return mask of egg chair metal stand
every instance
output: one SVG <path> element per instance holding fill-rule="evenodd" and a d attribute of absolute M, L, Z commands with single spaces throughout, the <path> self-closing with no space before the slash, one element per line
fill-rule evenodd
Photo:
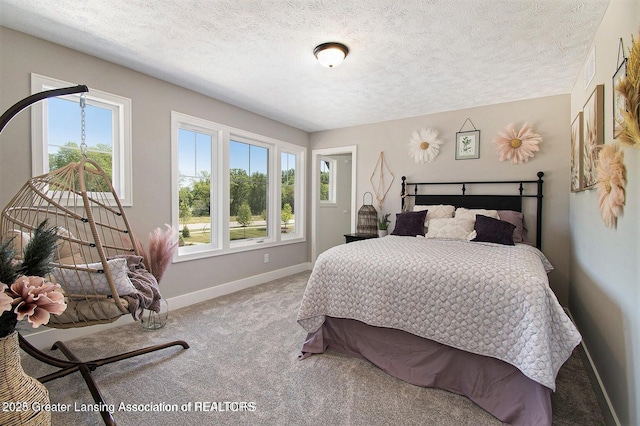
<path fill-rule="evenodd" d="M 13 238 L 15 250 L 18 256 L 34 230 L 44 221 L 57 228 L 58 241 L 52 273 L 49 279 L 58 283 L 64 293 L 67 309 L 61 315 L 52 315 L 47 327 L 66 329 L 110 323 L 130 313 L 137 302 L 135 289 L 128 278 L 128 256 L 141 256 L 121 203 L 109 177 L 97 162 L 87 157 L 84 149 L 80 160 L 28 180 L 2 211 L 0 221 L 0 238 Z M 19 335 L 20 348 L 27 354 L 44 363 L 58 368 L 56 372 L 37 378 L 43 383 L 66 376 L 75 372 L 80 372 L 95 402 L 100 407 L 100 413 L 105 424 L 116 425 L 115 421 L 107 406 L 92 374 L 98 367 L 175 346 L 186 349 L 190 346 L 182 339 L 106 357 L 85 361 L 78 358 L 64 342 L 56 341 L 51 350 L 59 349 L 67 359 L 56 358 L 34 347 L 23 336 Z M 79 86 L 45 91 L 26 98 L 9 108 L 0 118 L 0 132 L 17 113 L 34 103 L 50 97 L 88 92 L 87 86 Z M 82 145 L 86 147 L 83 132 Z"/>

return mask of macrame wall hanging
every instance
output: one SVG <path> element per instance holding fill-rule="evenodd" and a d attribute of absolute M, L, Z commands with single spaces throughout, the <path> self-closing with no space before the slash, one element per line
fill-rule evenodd
<path fill-rule="evenodd" d="M 386 161 L 383 152 L 381 151 L 371 176 L 370 181 L 374 190 L 375 198 L 377 202 L 379 209 L 382 210 L 382 204 L 388 192 L 392 185 L 395 178 Z"/>

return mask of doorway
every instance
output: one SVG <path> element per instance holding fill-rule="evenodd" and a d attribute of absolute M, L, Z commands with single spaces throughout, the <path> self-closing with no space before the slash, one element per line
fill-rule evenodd
<path fill-rule="evenodd" d="M 344 243 L 344 234 L 355 232 L 356 220 L 356 146 L 349 146 L 345 147 L 312 150 L 312 205 L 311 260 L 314 264 L 318 255 L 331 247 Z"/>

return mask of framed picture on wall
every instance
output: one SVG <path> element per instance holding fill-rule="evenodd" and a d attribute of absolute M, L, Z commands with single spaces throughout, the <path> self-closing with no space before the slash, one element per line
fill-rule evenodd
<path fill-rule="evenodd" d="M 480 138 L 480 130 L 475 130 L 471 131 L 456 132 L 456 151 L 455 158 L 456 160 L 463 159 L 475 159 L 479 158 Z"/>
<path fill-rule="evenodd" d="M 583 140 L 582 136 L 583 120 L 583 113 L 580 111 L 573 121 L 571 127 L 571 191 L 576 192 L 582 190 L 583 179 L 582 178 L 582 165 L 581 161 L 582 157 L 582 150 Z"/>
<path fill-rule="evenodd" d="M 603 144 L 604 140 L 604 85 L 601 84 L 596 86 L 583 108 L 583 132 L 582 169 L 583 174 L 582 179 L 584 189 L 592 188 L 596 182 L 596 166 L 599 146 Z"/>
<path fill-rule="evenodd" d="M 615 89 L 619 82 L 625 79 L 626 75 L 626 66 L 627 60 L 625 57 L 612 78 L 613 108 L 613 139 L 617 138 L 621 130 L 621 125 L 624 120 L 622 113 L 622 111 L 626 110 L 625 99 L 623 95 Z"/>

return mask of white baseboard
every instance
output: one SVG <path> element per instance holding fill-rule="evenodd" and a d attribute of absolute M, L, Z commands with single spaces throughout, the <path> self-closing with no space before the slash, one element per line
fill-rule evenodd
<path fill-rule="evenodd" d="M 621 426 L 619 419 L 606 390 L 599 374 L 595 366 L 592 358 L 586 346 L 582 340 L 581 344 L 596 379 L 599 387 L 605 400 L 612 418 L 617 426 Z"/>
<path fill-rule="evenodd" d="M 304 263 L 242 279 L 167 299 L 170 310 L 175 310 L 255 286 L 301 272 L 311 270 L 311 262 Z M 77 328 L 63 329 L 45 328 L 41 331 L 25 334 L 25 338 L 35 347 L 41 349 L 48 349 L 57 341 L 66 341 L 135 322 L 130 315 L 124 315 L 114 323 Z"/>
<path fill-rule="evenodd" d="M 596 367 L 591 356 L 589 351 L 584 342 L 584 340 L 581 340 L 581 345 L 585 353 L 587 359 L 590 365 L 590 367 L 596 379 L 602 395 L 606 403 L 610 413 L 611 417 L 617 426 L 621 426 L 619 419 L 610 399 Z M 575 322 L 573 317 L 568 309 L 564 308 L 574 324 Z"/>
<path fill-rule="evenodd" d="M 170 309 L 172 310 L 190 306 L 197 303 L 215 298 L 268 282 L 301 272 L 306 271 L 310 269 L 310 264 L 308 262 L 250 277 L 231 282 L 175 297 L 168 299 Z"/>

